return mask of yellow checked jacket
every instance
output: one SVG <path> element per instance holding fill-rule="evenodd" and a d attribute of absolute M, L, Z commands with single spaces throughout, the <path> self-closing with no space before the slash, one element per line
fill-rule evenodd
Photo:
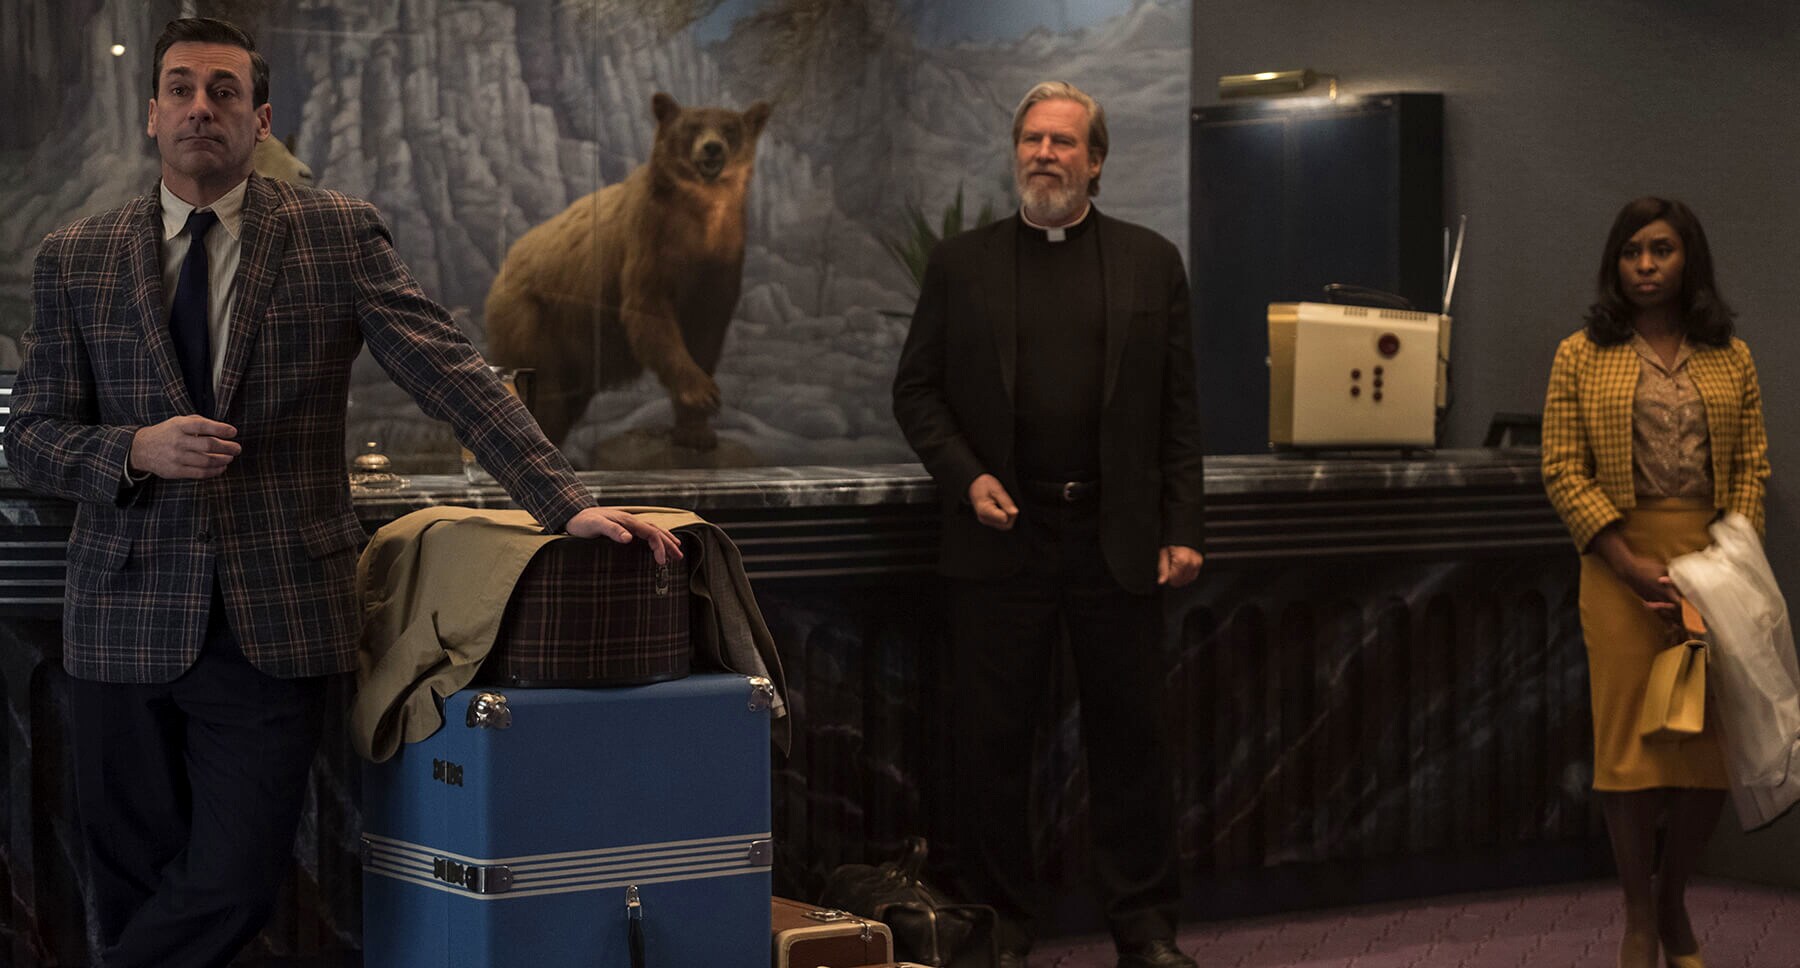
<path fill-rule="evenodd" d="M 1594 343 L 1583 330 L 1568 337 L 1559 345 L 1552 368 L 1543 413 L 1542 476 L 1548 496 L 1582 553 L 1597 533 L 1636 505 L 1632 453 L 1633 400 L 1641 361 L 1629 342 L 1604 347 Z M 1759 386 L 1752 357 L 1744 341 L 1733 338 L 1727 347 L 1697 346 L 1686 365 L 1703 403 L 1710 438 L 1714 503 L 1719 510 L 1741 512 L 1761 534 L 1764 526 L 1765 480 L 1770 473 Z"/>

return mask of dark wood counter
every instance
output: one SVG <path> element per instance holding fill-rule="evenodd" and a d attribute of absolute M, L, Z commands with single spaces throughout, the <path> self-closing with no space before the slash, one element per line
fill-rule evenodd
<path fill-rule="evenodd" d="M 1169 596 L 1170 704 L 1191 915 L 1218 916 L 1586 875 L 1603 852 L 1590 806 L 1587 689 L 1575 602 L 1576 555 L 1541 492 L 1536 451 L 1446 451 L 1426 458 L 1238 456 L 1208 462 L 1208 563 L 1197 585 Z M 936 610 L 936 490 L 917 465 L 582 475 L 606 504 L 690 507 L 718 523 L 737 541 L 783 658 L 797 727 L 792 754 L 776 763 L 777 891 L 807 897 L 835 864 L 882 860 L 911 832 L 930 836 L 937 862 L 953 859 L 958 796 L 948 779 L 958 737 L 947 735 L 941 710 L 944 633 Z M 11 884 L 0 942 L 16 964 L 81 962 L 91 943 L 79 903 L 84 866 L 71 838 L 59 638 L 62 562 L 73 506 L 26 494 L 0 469 L 0 671 L 7 708 L 0 807 L 0 877 Z M 299 843 L 292 898 L 261 946 L 277 954 L 354 949 L 361 932 L 356 850 L 359 771 L 339 730 L 321 755 Z M 1079 719 L 1063 667 L 1058 703 L 1045 711 L 1034 827 L 1048 876 L 1067 906 L 1062 931 L 1094 927 L 1081 898 L 1086 779 L 1075 744 Z M 454 477 L 417 477 L 396 489 L 352 489 L 359 517 L 370 531 L 412 509 L 439 504 L 506 506 L 501 490 Z"/>

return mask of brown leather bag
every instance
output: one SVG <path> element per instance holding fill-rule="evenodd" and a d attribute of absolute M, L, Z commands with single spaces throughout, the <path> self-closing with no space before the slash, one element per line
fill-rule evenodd
<path fill-rule="evenodd" d="M 994 931 L 997 913 L 988 905 L 956 903 L 921 878 L 928 849 L 924 837 L 909 837 L 898 859 L 878 865 L 848 864 L 837 867 L 828 878 L 820 903 L 885 922 L 891 930 L 896 957 L 938 968 L 984 968 L 997 962 Z"/>

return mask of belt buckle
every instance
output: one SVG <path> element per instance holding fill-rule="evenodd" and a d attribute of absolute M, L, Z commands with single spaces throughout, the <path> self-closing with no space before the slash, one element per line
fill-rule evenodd
<path fill-rule="evenodd" d="M 1061 496 L 1063 501 L 1067 503 L 1072 503 L 1076 501 L 1079 490 L 1082 487 L 1081 482 L 1071 481 L 1066 481 L 1061 486 Z"/>

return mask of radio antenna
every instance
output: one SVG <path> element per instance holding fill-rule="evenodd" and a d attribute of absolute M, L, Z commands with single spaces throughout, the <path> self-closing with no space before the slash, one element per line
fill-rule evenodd
<path fill-rule="evenodd" d="M 1454 292 L 1466 230 L 1467 220 L 1467 214 L 1459 216 L 1458 229 L 1453 253 L 1451 258 L 1441 306 L 1441 314 L 1450 315 L 1451 303 Z"/>

